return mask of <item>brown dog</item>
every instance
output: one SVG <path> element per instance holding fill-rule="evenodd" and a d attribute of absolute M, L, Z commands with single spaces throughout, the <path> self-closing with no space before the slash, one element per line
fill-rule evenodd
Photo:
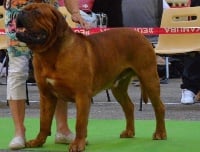
<path fill-rule="evenodd" d="M 26 43 L 34 53 L 33 61 L 35 72 L 36 81 L 37 81 L 40 93 L 41 110 L 40 117 L 40 131 L 37 138 L 27 143 L 27 147 L 35 147 L 43 145 L 47 137 L 51 131 L 51 125 L 56 105 L 57 99 L 61 99 L 67 101 L 72 101 L 76 103 L 77 110 L 76 129 L 76 138 L 70 145 L 69 152 L 76 152 L 83 151 L 86 143 L 88 118 L 92 97 L 102 90 L 107 88 L 111 88 L 113 94 L 122 107 L 126 118 L 126 127 L 119 137 L 124 138 L 129 138 L 135 136 L 134 123 L 134 106 L 129 97 L 127 91 L 129 83 L 134 75 L 137 75 L 142 85 L 143 95 L 147 95 L 150 99 L 154 108 L 156 117 L 156 128 L 152 139 L 166 139 L 166 133 L 164 117 L 165 113 L 165 109 L 160 97 L 160 89 L 159 78 L 157 72 L 156 57 L 153 48 L 146 38 L 141 34 L 133 30 L 120 28 L 89 36 L 85 36 L 73 32 L 59 11 L 47 4 L 33 4 L 26 7 L 17 17 L 17 27 L 25 28 L 17 33 L 18 39 Z"/>

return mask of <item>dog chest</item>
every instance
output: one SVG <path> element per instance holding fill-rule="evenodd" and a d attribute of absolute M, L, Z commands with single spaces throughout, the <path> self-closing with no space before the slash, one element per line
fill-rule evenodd
<path fill-rule="evenodd" d="M 48 84 L 49 84 L 53 86 L 55 85 L 55 80 L 50 78 L 46 78 L 47 85 Z"/>
<path fill-rule="evenodd" d="M 46 83 L 48 86 L 49 91 L 55 96 L 60 99 L 62 99 L 66 101 L 68 100 L 72 100 L 74 96 L 74 94 L 72 90 L 72 89 L 63 82 L 58 81 L 60 80 L 50 78 L 46 78 Z"/>

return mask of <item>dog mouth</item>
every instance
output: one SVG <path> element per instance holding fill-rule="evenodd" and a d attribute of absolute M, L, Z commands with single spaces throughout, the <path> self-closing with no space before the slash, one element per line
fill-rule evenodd
<path fill-rule="evenodd" d="M 45 43 L 48 37 L 48 33 L 44 30 L 39 29 L 38 31 L 33 29 L 35 28 L 31 26 L 31 22 L 34 22 L 30 20 L 32 19 L 28 19 L 28 17 L 24 12 L 20 12 L 22 13 L 19 13 L 16 19 L 16 36 L 18 39 L 18 40 L 23 42 L 27 44 L 38 44 L 40 45 Z"/>

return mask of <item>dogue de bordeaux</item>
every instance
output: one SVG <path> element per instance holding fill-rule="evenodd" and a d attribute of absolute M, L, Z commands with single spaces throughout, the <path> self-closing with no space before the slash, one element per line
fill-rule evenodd
<path fill-rule="evenodd" d="M 104 32 L 87 36 L 73 32 L 73 31 L 68 25 L 60 12 L 48 4 L 35 3 L 25 7 L 18 15 L 16 23 L 18 30 L 17 36 L 19 40 L 25 42 L 34 53 L 33 62 L 35 73 L 35 77 L 39 88 L 41 105 L 40 108 L 40 131 L 37 138 L 26 143 L 27 147 L 33 147 L 42 146 L 45 142 L 47 137 L 51 132 L 51 126 L 56 104 L 58 99 L 75 102 L 77 111 L 76 122 L 76 136 L 74 141 L 69 145 L 69 152 L 75 152 L 84 151 L 86 142 L 88 119 L 91 103 L 91 98 L 102 90 L 110 88 L 114 96 L 121 106 L 124 112 L 126 120 L 126 126 L 120 135 L 121 138 L 130 138 L 135 135 L 134 120 L 134 106 L 127 92 L 129 83 L 136 74 L 139 79 L 142 87 L 141 90 L 145 100 L 150 99 L 155 112 L 156 120 L 156 127 L 153 135 L 153 139 L 158 140 L 162 140 L 167 138 L 165 126 L 165 108 L 160 97 L 160 85 L 157 70 L 156 57 L 153 47 L 142 34 L 131 29 L 125 28 L 117 28 Z"/>

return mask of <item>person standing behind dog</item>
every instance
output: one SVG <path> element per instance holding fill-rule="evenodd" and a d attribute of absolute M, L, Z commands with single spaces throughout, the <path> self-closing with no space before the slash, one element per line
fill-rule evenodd
<path fill-rule="evenodd" d="M 51 4 L 58 8 L 58 4 L 56 0 L 4 0 L 4 6 L 6 10 L 5 24 L 6 26 L 6 33 L 9 39 L 8 44 L 8 48 L 9 64 L 7 82 L 7 98 L 11 112 L 14 124 L 15 131 L 14 136 L 9 145 L 9 149 L 20 149 L 25 147 L 25 128 L 24 124 L 25 114 L 26 92 L 26 82 L 28 75 L 29 65 L 30 51 L 27 46 L 23 43 L 18 41 L 16 37 L 16 27 L 15 21 L 16 17 L 20 10 L 22 10 L 24 6 L 28 5 L 34 2 L 42 2 Z M 57 131 L 55 139 L 55 143 L 71 143 L 74 139 L 74 134 L 70 130 L 67 123 L 67 102 L 59 101 L 56 108 L 55 115 L 57 127 Z M 79 10 L 78 0 L 65 0 L 65 5 L 68 10 L 72 16 L 72 20 L 80 24 L 84 27 L 87 27 L 88 25 L 80 15 Z"/>
<path fill-rule="evenodd" d="M 182 90 L 181 99 L 181 103 L 184 104 L 194 104 L 195 100 L 194 101 L 195 96 L 198 92 L 200 89 L 200 72 L 199 68 L 200 62 L 200 53 L 198 52 L 192 52 L 190 53 L 184 57 L 184 66 L 182 78 L 182 82 L 181 86 L 180 86 Z M 200 6 L 200 0 L 191 0 L 191 7 Z"/>
<path fill-rule="evenodd" d="M 95 0 L 94 5 L 92 9 L 95 13 L 102 13 L 100 12 L 107 14 L 108 19 L 108 23 L 107 26 L 110 27 L 123 27 L 122 9 L 122 0 Z"/>

